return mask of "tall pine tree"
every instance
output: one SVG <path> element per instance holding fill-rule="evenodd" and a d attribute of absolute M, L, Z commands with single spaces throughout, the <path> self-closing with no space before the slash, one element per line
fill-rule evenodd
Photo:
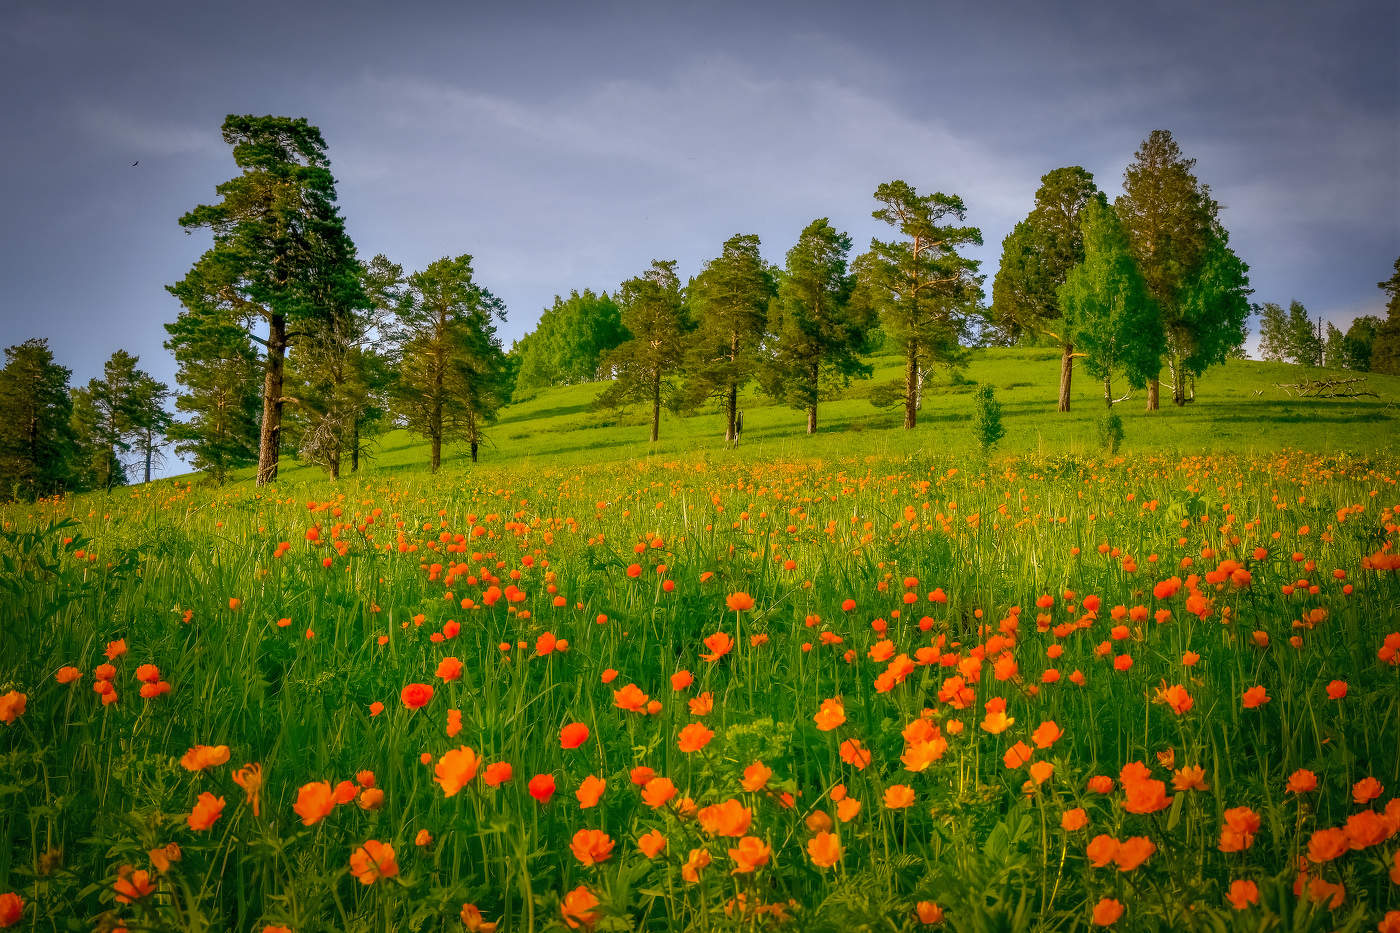
<path fill-rule="evenodd" d="M 650 442 L 655 443 L 659 438 L 660 411 L 663 404 L 674 402 L 675 380 L 685 352 L 685 340 L 691 326 L 674 260 L 654 260 L 650 268 L 641 275 L 623 282 L 616 295 L 621 312 L 621 322 L 630 337 L 603 356 L 601 368 L 613 376 L 613 382 L 597 396 L 596 404 L 606 407 L 616 407 L 633 402 L 646 403 L 650 410 Z"/>
<path fill-rule="evenodd" d="M 32 339 L 5 349 L 5 366 L 0 371 L 0 497 L 31 499 L 61 492 L 73 487 L 72 476 L 75 457 L 75 441 L 72 425 L 72 401 L 69 390 L 70 370 L 56 363 L 45 339 Z"/>

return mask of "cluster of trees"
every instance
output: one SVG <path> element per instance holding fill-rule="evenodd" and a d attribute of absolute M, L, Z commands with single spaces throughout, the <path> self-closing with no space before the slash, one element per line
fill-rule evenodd
<path fill-rule="evenodd" d="M 1111 382 L 1120 373 L 1133 388 L 1147 388 L 1147 410 L 1159 408 L 1159 381 L 1165 368 L 1176 406 L 1194 399 L 1194 378 L 1233 355 L 1242 355 L 1250 312 L 1247 267 L 1232 251 L 1209 187 L 1194 177 L 1194 160 L 1186 158 L 1169 132 L 1160 129 L 1149 134 L 1124 172 L 1122 193 L 1111 205 L 1086 170 L 1073 165 L 1044 175 L 1031 212 L 1004 240 L 1001 264 L 993 285 L 992 322 L 1013 340 L 1048 340 L 1061 347 L 1060 411 L 1069 411 L 1073 366 L 1079 358 L 1088 374 L 1103 381 L 1106 405 L 1116 403 Z"/>
<path fill-rule="evenodd" d="M 0 498 L 32 499 L 61 492 L 111 488 L 128 482 L 128 469 L 144 467 L 144 479 L 149 482 L 153 465 L 158 465 L 172 419 L 165 409 L 169 388 L 138 368 L 139 358 L 119 349 L 105 364 L 103 375 L 80 387 L 70 388 L 71 370 L 56 363 L 45 339 L 32 339 L 5 349 L 5 365 L 0 371 Z"/>
<path fill-rule="evenodd" d="M 233 115 L 221 128 L 241 173 L 218 187 L 219 202 L 197 207 L 179 219 L 184 228 L 211 230 L 214 244 L 170 290 L 183 306 L 166 343 L 179 365 L 177 409 L 187 416 L 172 433 L 177 451 L 221 481 L 232 469 L 256 461 L 259 486 L 276 478 L 280 454 L 290 448 L 337 479 L 346 459 L 355 471 L 365 450 L 365 439 L 390 418 L 430 440 L 433 469 L 439 468 L 444 441 L 464 440 L 476 460 L 486 427 L 509 396 L 508 362 L 495 329 L 506 313 L 501 302 L 474 280 L 471 256 L 444 257 L 411 274 L 381 255 L 362 263 L 336 206 L 335 185 L 321 132 L 302 119 Z"/>
<path fill-rule="evenodd" d="M 256 462 L 259 485 L 276 478 L 280 455 L 289 450 L 338 478 L 344 462 L 358 470 L 369 437 L 393 423 L 427 439 L 436 471 L 446 442 L 463 441 L 476 461 L 488 427 L 516 388 L 610 379 L 598 403 L 648 405 L 654 442 L 662 411 L 718 404 L 730 442 L 740 431 L 739 395 L 750 385 L 807 415 L 807 433 L 816 431 L 820 400 L 873 371 L 864 358 L 882 345 L 904 358 L 904 376 L 869 392 L 875 405 L 902 405 L 905 428 L 915 427 L 925 380 L 935 366 L 959 366 L 972 342 L 1051 344 L 1061 349 L 1060 411 L 1068 411 L 1075 363 L 1099 381 L 1112 407 L 1115 377 L 1147 390 L 1148 410 L 1156 410 L 1164 371 L 1177 406 L 1193 399 L 1195 377 L 1243 350 L 1250 308 L 1247 266 L 1231 251 L 1218 206 L 1169 132 L 1153 131 L 1124 171 L 1122 194 L 1111 204 L 1085 169 L 1071 165 L 1043 175 L 1032 210 L 1005 239 L 988 309 L 977 262 L 962 253 L 983 240 L 956 194 L 921 194 L 901 179 L 877 187 L 873 215 L 892 231 L 853 259 L 851 238 L 822 217 L 807 225 L 779 267 L 764 260 L 757 235 L 737 234 L 692 278 L 682 284 L 675 261 L 658 261 L 611 293 L 575 292 L 545 310 L 538 327 L 505 353 L 497 333 L 505 306 L 475 279 L 471 255 L 445 256 L 412 273 L 382 255 L 361 261 L 339 211 L 325 140 L 305 119 L 230 115 L 221 128 L 240 172 L 216 188 L 219 199 L 179 218 L 186 231 L 209 230 L 214 243 L 169 290 L 182 304 L 166 343 L 177 364 L 176 420 L 165 410 L 171 391 L 138 368 L 138 358 L 119 350 L 89 385 L 74 389 L 42 339 L 10 347 L 0 377 L 0 482 L 6 494 L 32 496 L 125 483 L 128 466 L 143 466 L 147 481 L 167 439 L 197 468 L 222 481 L 232 470 Z M 1303 306 L 1260 305 L 1261 349 L 1267 359 L 1400 373 L 1400 263 L 1381 287 L 1389 296 L 1386 318 L 1360 317 L 1346 333 L 1312 324 Z"/>
<path fill-rule="evenodd" d="M 1369 314 L 1355 318 L 1345 333 L 1333 324 L 1320 319 L 1312 320 L 1303 304 L 1295 299 L 1286 310 L 1276 303 L 1264 303 L 1256 308 L 1260 323 L 1259 353 L 1263 359 L 1331 369 L 1400 374 L 1400 259 L 1397 259 L 1395 272 L 1390 279 L 1377 284 L 1389 297 L 1386 319 Z"/>

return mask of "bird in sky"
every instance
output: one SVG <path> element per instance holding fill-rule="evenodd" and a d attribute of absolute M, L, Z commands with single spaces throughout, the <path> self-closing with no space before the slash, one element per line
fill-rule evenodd
<path fill-rule="evenodd" d="M 131 163 L 132 167 L 135 167 L 139 165 L 139 160 L 138 160 Z"/>

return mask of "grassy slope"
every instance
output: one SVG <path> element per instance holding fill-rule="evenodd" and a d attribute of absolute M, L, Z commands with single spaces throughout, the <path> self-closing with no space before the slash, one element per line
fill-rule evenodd
<path fill-rule="evenodd" d="M 893 355 L 875 358 L 875 375 L 821 406 L 818 435 L 806 437 L 804 415 L 750 391 L 743 402 L 745 429 L 739 451 L 725 451 L 722 418 L 712 406 L 685 417 L 663 413 L 660 443 L 647 444 L 646 412 L 638 408 L 620 411 L 595 410 L 592 405 L 601 383 L 531 392 L 503 411 L 482 453 L 482 465 L 572 464 L 678 454 L 757 459 L 971 453 L 976 448 L 970 425 L 974 383 L 988 382 L 996 388 L 1007 434 L 998 452 L 1007 456 L 1097 453 L 1096 422 L 1103 415 L 1102 386 L 1076 369 L 1072 409 L 1066 416 L 1054 411 L 1058 377 L 1057 350 L 1013 349 L 978 351 L 964 373 L 965 384 L 951 384 L 945 373 L 933 377 L 915 431 L 902 431 L 902 409 L 876 409 L 866 398 L 873 386 L 902 376 L 902 363 Z M 1167 397 L 1159 414 L 1144 413 L 1144 391 L 1116 407 L 1126 426 L 1123 453 L 1229 451 L 1247 454 L 1289 448 L 1367 453 L 1400 451 L 1400 378 L 1372 375 L 1367 383 L 1382 399 L 1306 400 L 1291 398 L 1273 384 L 1336 374 L 1277 363 L 1235 361 L 1211 371 L 1197 385 L 1197 403 L 1175 410 Z M 383 435 L 368 470 L 426 468 L 429 449 L 424 441 L 401 430 Z M 321 477 L 320 469 L 287 460 L 282 479 L 306 482 Z M 466 452 L 455 446 L 444 453 L 445 467 L 461 466 Z"/>

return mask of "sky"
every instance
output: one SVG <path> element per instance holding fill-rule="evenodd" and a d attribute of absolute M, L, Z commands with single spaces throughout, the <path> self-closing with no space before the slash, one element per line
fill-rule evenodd
<path fill-rule="evenodd" d="M 1400 252 L 1400 4 L 1385 2 L 883 3 L 412 3 L 65 3 L 10 0 L 0 21 L 4 169 L 0 174 L 0 347 L 41 335 L 81 385 L 120 347 L 140 356 L 144 369 L 173 384 L 175 367 L 162 341 L 180 306 L 166 291 L 209 245 L 208 233 L 185 234 L 176 220 L 237 171 L 218 127 L 229 112 L 304 116 L 324 131 L 348 229 L 364 258 L 381 252 L 412 270 L 445 255 L 472 254 L 478 280 L 507 304 L 506 343 L 529 331 L 554 296 L 578 289 L 611 290 L 658 258 L 678 259 L 682 278 L 695 274 L 733 233 L 758 233 L 767 259 L 779 262 L 808 221 L 825 216 L 863 248 L 882 229 L 871 217 L 874 187 L 892 178 L 961 196 L 986 245 L 971 251 L 991 285 L 1005 234 L 1029 211 L 1041 174 L 1061 165 L 1083 165 L 1111 197 L 1119 193 L 1123 169 L 1150 130 L 1168 128 L 1220 203 L 1233 248 L 1249 266 L 1255 301 L 1297 301 L 1343 328 L 1356 314 L 1384 312 L 1379 288 Z"/>

